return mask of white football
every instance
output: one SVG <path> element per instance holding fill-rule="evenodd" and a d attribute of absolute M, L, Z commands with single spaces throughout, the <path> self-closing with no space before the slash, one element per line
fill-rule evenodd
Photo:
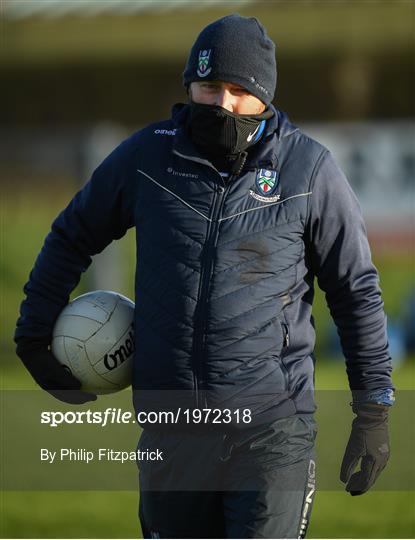
<path fill-rule="evenodd" d="M 134 329 L 133 324 L 134 310 L 135 304 L 123 295 L 109 291 L 93 291 L 77 297 L 64 308 L 57 319 L 54 327 L 51 347 L 52 352 L 59 362 L 67 368 L 82 384 L 82 389 L 97 394 L 105 394 L 118 391 L 130 385 L 132 381 L 132 370 L 134 346 Z"/>

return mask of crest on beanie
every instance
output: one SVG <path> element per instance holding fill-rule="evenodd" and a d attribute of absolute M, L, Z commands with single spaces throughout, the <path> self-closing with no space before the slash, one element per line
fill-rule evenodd
<path fill-rule="evenodd" d="M 212 67 L 209 66 L 212 49 L 204 49 L 199 51 L 198 66 L 197 73 L 199 77 L 206 77 L 212 71 Z"/>

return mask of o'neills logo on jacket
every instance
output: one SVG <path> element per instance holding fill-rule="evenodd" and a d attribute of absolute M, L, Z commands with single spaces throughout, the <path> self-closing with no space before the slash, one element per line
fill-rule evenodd
<path fill-rule="evenodd" d="M 177 129 L 158 129 L 154 130 L 154 132 L 155 135 L 160 135 L 175 136 L 177 131 Z"/>
<path fill-rule="evenodd" d="M 275 192 L 278 186 L 278 175 L 277 171 L 261 169 L 257 172 L 255 182 L 255 190 L 251 189 L 249 193 L 254 198 L 263 202 L 274 202 L 280 200 L 280 195 L 278 194 L 274 195 Z"/>

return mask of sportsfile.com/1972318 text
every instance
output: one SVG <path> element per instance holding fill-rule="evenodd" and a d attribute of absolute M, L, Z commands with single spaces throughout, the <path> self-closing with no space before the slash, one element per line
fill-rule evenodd
<path fill-rule="evenodd" d="M 222 424 L 241 423 L 248 424 L 252 422 L 252 414 L 251 409 L 246 408 L 242 409 L 216 408 L 183 408 L 179 407 L 175 410 L 163 411 L 140 411 L 135 415 L 130 411 L 124 411 L 119 408 L 109 407 L 102 411 L 93 411 L 89 409 L 86 411 L 42 411 L 40 415 L 40 423 L 54 427 L 64 424 L 68 425 L 75 424 L 92 424 L 103 427 L 113 424 L 123 424 L 138 423 L 142 425 L 147 424 Z"/>

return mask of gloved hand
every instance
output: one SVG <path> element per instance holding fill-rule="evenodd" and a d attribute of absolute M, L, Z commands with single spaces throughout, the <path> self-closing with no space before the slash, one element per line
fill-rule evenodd
<path fill-rule="evenodd" d="M 81 386 L 81 382 L 76 378 L 63 366 L 58 361 L 53 355 L 44 341 L 28 338 L 19 338 L 17 345 L 16 352 L 29 372 L 37 383 L 54 397 L 61 401 L 72 404 L 80 404 L 98 399 L 95 394 L 80 390 Z"/>
<path fill-rule="evenodd" d="M 353 421 L 351 434 L 346 448 L 341 467 L 340 480 L 346 484 L 346 490 L 353 496 L 362 494 L 370 489 L 387 463 L 389 456 L 388 414 L 389 406 L 375 403 L 353 404 L 353 412 L 357 415 Z M 353 472 L 361 458 L 360 472 Z"/>

